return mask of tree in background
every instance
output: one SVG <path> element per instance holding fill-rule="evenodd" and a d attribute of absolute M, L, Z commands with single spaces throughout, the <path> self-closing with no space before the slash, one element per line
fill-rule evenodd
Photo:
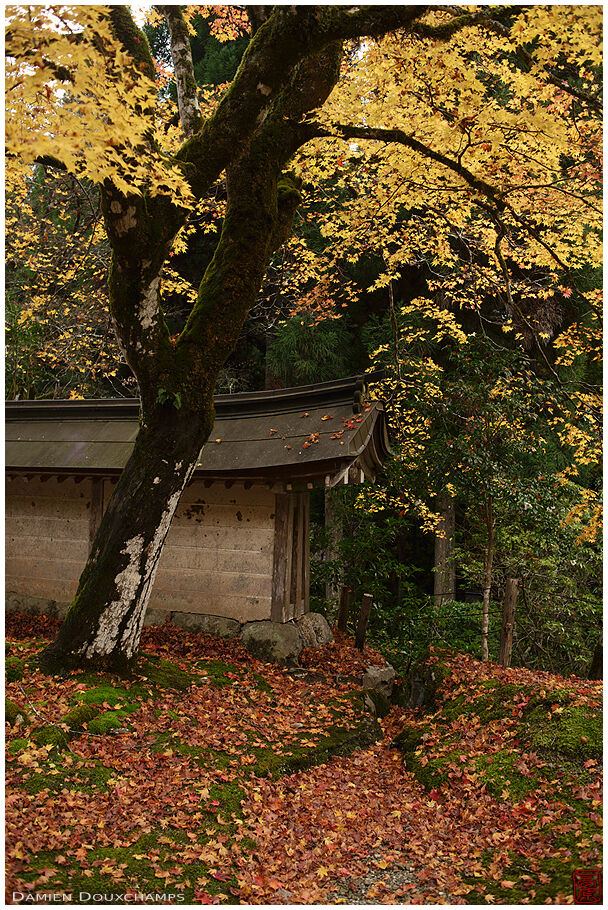
<path fill-rule="evenodd" d="M 72 607 L 47 657 L 48 663 L 123 662 L 135 652 L 154 572 L 174 509 L 213 422 L 213 392 L 218 375 L 257 296 L 272 256 L 289 236 L 302 191 L 309 195 L 335 174 L 349 201 L 337 213 L 328 212 L 320 231 L 333 240 L 334 262 L 376 254 L 387 264 L 374 286 L 382 288 L 413 260 L 428 268 L 430 294 L 448 294 L 452 308 L 500 291 L 510 319 L 505 326 L 539 347 L 557 294 L 583 302 L 592 316 L 568 323 L 567 349 L 592 337 L 595 298 L 575 283 L 584 240 L 586 261 L 598 259 L 596 82 L 600 59 L 599 12 L 592 8 L 559 8 L 293 7 L 247 7 L 251 40 L 230 86 L 221 97 L 203 97 L 199 106 L 186 19 L 176 6 L 163 8 L 169 27 L 181 128 L 159 118 L 154 65 L 145 39 L 123 7 L 65 7 L 51 20 L 40 7 L 10 13 L 8 31 L 9 155 L 54 164 L 98 184 L 112 256 L 108 303 L 119 344 L 139 383 L 141 431 L 102 523 Z M 196 218 L 223 224 L 212 259 L 178 329 L 165 318 L 162 274 Z M 340 307 L 354 297 L 352 285 L 344 281 L 332 295 L 329 280 L 340 269 L 313 266 L 301 238 L 296 237 L 290 253 L 299 264 L 284 289 L 321 317 L 331 300 Z M 218 10 L 224 24 L 232 16 L 243 12 L 231 7 Z M 181 280 L 169 271 L 167 284 L 173 292 Z"/>

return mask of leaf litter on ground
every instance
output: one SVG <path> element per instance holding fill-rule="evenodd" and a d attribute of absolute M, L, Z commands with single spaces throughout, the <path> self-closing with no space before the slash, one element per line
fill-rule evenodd
<path fill-rule="evenodd" d="M 597 868 L 601 857 L 601 775 L 599 758 L 565 762 L 544 743 L 540 749 L 524 737 L 526 718 L 545 717 L 545 728 L 577 708 L 595 716 L 601 703 L 601 684 L 520 669 L 507 670 L 460 655 L 441 655 L 443 682 L 435 712 L 424 714 L 396 706 L 382 722 L 383 739 L 346 756 L 315 753 L 332 726 L 354 727 L 358 721 L 351 682 L 370 664 L 384 660 L 370 648 L 363 656 L 346 640 L 303 655 L 310 678 L 294 679 L 281 668 L 255 660 L 238 642 L 189 633 L 168 624 L 145 629 L 141 648 L 149 656 L 132 679 L 95 679 L 76 673 L 50 680 L 28 663 L 58 625 L 48 618 L 9 614 L 6 627 L 12 655 L 26 661 L 25 676 L 7 684 L 7 696 L 26 709 L 34 723 L 7 728 L 7 901 L 14 892 L 73 893 L 77 903 L 79 892 L 165 894 L 169 904 L 182 895 L 191 903 L 299 904 L 310 903 L 572 903 L 572 894 L 564 884 L 571 868 Z M 66 712 L 97 689 L 103 713 L 119 712 L 127 702 L 132 708 L 118 729 L 103 736 L 73 730 L 65 750 L 35 744 L 34 732 L 41 723 L 59 724 Z M 192 681 L 187 689 L 153 684 L 143 671 L 155 661 L 169 661 Z M 410 751 L 395 747 L 405 737 Z M 500 690 L 500 710 L 491 708 Z M 501 773 L 489 776 L 497 762 Z"/>

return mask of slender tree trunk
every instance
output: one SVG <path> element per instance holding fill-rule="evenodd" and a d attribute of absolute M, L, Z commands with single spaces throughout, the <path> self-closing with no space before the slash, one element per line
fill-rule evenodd
<path fill-rule="evenodd" d="M 338 559 L 339 555 L 339 544 L 343 537 L 343 528 L 341 519 L 339 514 L 335 507 L 334 497 L 336 495 L 332 489 L 325 489 L 324 507 L 325 526 L 327 537 L 327 547 L 325 553 L 325 561 L 331 563 Z M 327 581 L 325 594 L 327 602 L 333 602 L 337 599 L 338 593 L 338 589 L 335 583 Z"/>
<path fill-rule="evenodd" d="M 507 578 L 502 611 L 502 619 L 499 662 L 505 668 L 510 667 L 511 663 L 514 623 L 518 594 L 519 583 L 519 579 L 513 578 Z"/>
<path fill-rule="evenodd" d="M 212 412 L 205 417 L 165 404 L 139 431 L 133 452 L 121 475 L 104 515 L 74 600 L 56 638 L 41 655 L 42 666 L 50 670 L 74 666 L 91 665 L 119 669 L 128 664 L 138 647 L 144 617 L 162 548 L 181 494 L 193 471 L 202 445 L 210 432 L 213 420 Z"/>
<path fill-rule="evenodd" d="M 588 678 L 591 680 L 599 680 L 603 679 L 603 636 L 601 633 L 599 639 L 596 644 L 590 666 L 588 672 Z"/>
<path fill-rule="evenodd" d="M 487 498 L 485 506 L 485 520 L 487 532 L 487 542 L 483 578 L 483 593 L 481 639 L 481 658 L 483 662 L 489 659 L 488 639 L 489 623 L 489 609 L 492 580 L 494 552 L 495 546 L 495 520 L 493 514 L 492 496 Z"/>
<path fill-rule="evenodd" d="M 455 596 L 455 568 L 453 558 L 453 552 L 455 528 L 455 499 L 447 494 L 443 494 L 439 497 L 437 505 L 438 511 L 441 516 L 441 521 L 438 529 L 440 532 L 435 537 L 434 580 L 434 603 L 440 606 L 443 602 L 454 600 Z"/>

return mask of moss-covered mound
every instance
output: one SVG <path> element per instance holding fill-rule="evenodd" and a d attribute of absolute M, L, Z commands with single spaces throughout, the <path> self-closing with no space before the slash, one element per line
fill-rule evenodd
<path fill-rule="evenodd" d="M 392 741 L 417 782 L 439 799 L 450 800 L 450 792 L 478 806 L 488 802 L 488 814 L 500 818 L 519 817 L 517 838 L 498 837 L 496 850 L 486 847 L 480 869 L 471 875 L 468 899 L 510 903 L 555 901 L 556 897 L 571 895 L 572 870 L 598 862 L 594 848 L 600 837 L 599 765 L 602 753 L 602 712 L 601 687 L 594 683 L 521 670 L 506 670 L 461 656 L 452 662 L 437 697 L 439 707 L 434 714 L 413 718 Z M 503 869 L 496 879 L 496 869 Z"/>

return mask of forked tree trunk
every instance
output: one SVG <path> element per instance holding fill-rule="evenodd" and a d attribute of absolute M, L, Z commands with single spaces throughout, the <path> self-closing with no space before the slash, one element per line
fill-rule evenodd
<path fill-rule="evenodd" d="M 165 405 L 139 431 L 132 454 L 122 473 L 104 515 L 75 597 L 56 638 L 41 655 L 41 665 L 50 671 L 88 664 L 120 670 L 127 665 L 137 650 L 146 609 L 163 545 L 180 496 L 194 469 L 202 445 L 211 430 L 213 413 L 205 419 L 198 414 Z"/>
<path fill-rule="evenodd" d="M 489 658 L 488 636 L 489 628 L 489 613 L 490 597 L 492 582 L 493 564 L 495 544 L 495 522 L 493 514 L 492 498 L 488 497 L 485 506 L 485 520 L 487 532 L 487 540 L 483 578 L 483 594 L 481 636 L 481 660 L 486 662 Z"/>

